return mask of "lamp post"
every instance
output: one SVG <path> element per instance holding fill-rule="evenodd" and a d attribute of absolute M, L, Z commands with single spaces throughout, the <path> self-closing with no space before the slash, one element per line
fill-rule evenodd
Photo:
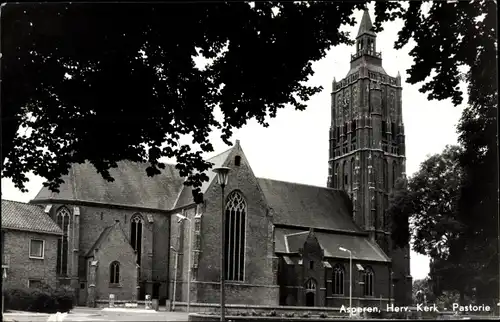
<path fill-rule="evenodd" d="M 188 257 L 188 265 L 187 290 L 188 288 L 187 295 L 187 313 L 191 312 L 190 311 L 190 292 L 191 272 L 191 267 L 192 247 L 192 220 L 187 217 L 179 214 L 175 215 L 179 218 L 178 221 L 179 223 L 186 220 L 189 222 L 189 239 L 188 244 L 189 242 Z"/>
<path fill-rule="evenodd" d="M 226 264 L 225 253 L 225 206 L 224 189 L 228 182 L 228 174 L 231 169 L 226 167 L 220 167 L 212 170 L 217 174 L 217 182 L 221 187 L 222 194 L 221 203 L 221 244 L 220 267 L 220 311 L 221 309 L 220 321 L 225 322 L 225 271 Z"/>
<path fill-rule="evenodd" d="M 175 311 L 176 289 L 177 279 L 178 255 L 178 251 L 172 246 L 171 245 L 171 250 L 175 253 L 174 274 L 173 294 L 172 303 L 172 311 Z"/>
<path fill-rule="evenodd" d="M 350 253 L 349 254 L 349 275 L 350 279 L 349 284 L 349 318 L 352 318 L 352 252 L 349 250 L 345 248 L 341 247 L 339 247 L 339 250 Z"/>

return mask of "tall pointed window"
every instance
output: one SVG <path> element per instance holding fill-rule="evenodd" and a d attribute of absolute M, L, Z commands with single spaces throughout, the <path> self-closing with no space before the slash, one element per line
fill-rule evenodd
<path fill-rule="evenodd" d="M 338 162 L 335 166 L 334 179 L 334 188 L 338 188 L 340 187 L 339 182 L 339 167 L 340 169 Z"/>
<path fill-rule="evenodd" d="M 56 271 L 59 276 L 67 276 L 68 272 L 68 266 L 69 244 L 69 240 L 68 242 L 69 235 L 70 211 L 65 207 L 61 207 L 57 212 L 56 216 L 56 220 L 57 224 L 61 229 L 63 231 L 63 235 L 58 239 Z"/>
<path fill-rule="evenodd" d="M 395 188 L 397 177 L 397 165 L 395 161 L 393 161 L 392 166 L 392 187 Z"/>
<path fill-rule="evenodd" d="M 354 183 L 355 169 L 355 159 L 356 158 L 352 157 L 350 163 L 350 181 L 351 187 L 350 185 L 351 191 L 354 187 Z"/>
<path fill-rule="evenodd" d="M 384 186 L 384 190 L 386 190 L 386 192 L 389 188 L 389 172 L 388 161 L 385 159 L 384 158 L 383 169 Z"/>
<path fill-rule="evenodd" d="M 334 267 L 333 274 L 333 288 L 332 293 L 336 295 L 343 295 L 344 293 L 344 273 L 345 271 L 343 266 L 338 264 Z"/>
<path fill-rule="evenodd" d="M 140 266 L 141 261 L 143 229 L 143 219 L 141 215 L 137 214 L 135 214 L 131 219 L 131 239 L 130 237 L 132 247 L 136 251 L 137 255 L 137 264 L 139 264 Z"/>
<path fill-rule="evenodd" d="M 373 296 L 374 294 L 374 275 L 373 270 L 369 267 L 365 267 L 364 276 L 363 275 L 364 289 L 364 295 L 367 296 Z"/>
<path fill-rule="evenodd" d="M 110 264 L 110 284 L 119 284 L 120 282 L 120 263 L 116 261 L 115 261 Z"/>
<path fill-rule="evenodd" d="M 343 164 L 343 169 L 342 174 L 344 178 L 343 183 L 342 189 L 343 188 L 345 190 L 349 189 L 348 188 L 349 181 L 348 176 L 349 172 L 348 171 L 348 165 L 347 161 L 344 161 Z"/>
<path fill-rule="evenodd" d="M 247 205 L 241 193 L 234 191 L 228 197 L 226 207 L 225 230 L 226 236 L 225 255 L 227 260 L 226 265 L 226 279 L 236 281 L 244 281 L 245 249 L 246 225 Z"/>

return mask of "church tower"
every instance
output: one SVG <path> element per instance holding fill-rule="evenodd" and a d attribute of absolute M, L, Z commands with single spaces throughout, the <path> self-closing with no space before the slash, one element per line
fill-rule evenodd
<path fill-rule="evenodd" d="M 388 206 L 388 199 L 397 179 L 405 175 L 405 146 L 401 96 L 402 92 L 400 75 L 393 77 L 389 76 L 382 66 L 382 55 L 377 50 L 377 36 L 372 30 L 372 22 L 367 9 L 365 9 L 356 39 L 356 51 L 351 57 L 350 70 L 345 78 L 340 81 L 333 80 L 331 98 L 331 112 L 330 145 L 328 187 L 345 190 L 350 195 L 353 206 L 353 220 L 363 229 L 369 233 L 371 238 L 390 256 L 390 226 L 385 211 Z"/>

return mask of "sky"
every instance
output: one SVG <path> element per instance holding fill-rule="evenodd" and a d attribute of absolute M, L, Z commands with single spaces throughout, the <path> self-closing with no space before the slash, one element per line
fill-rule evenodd
<path fill-rule="evenodd" d="M 295 111 L 292 107 L 279 110 L 276 118 L 270 119 L 268 128 L 261 127 L 255 120 L 249 121 L 244 127 L 234 132 L 232 143 L 238 138 L 255 175 L 259 177 L 318 186 L 326 186 L 328 172 L 330 112 L 330 99 L 331 85 L 334 78 L 338 81 L 344 78 L 350 68 L 350 54 L 354 53 L 354 47 L 344 45 L 331 48 L 325 57 L 313 64 L 314 74 L 307 83 L 321 87 L 325 89 L 311 98 L 305 111 Z M 399 51 L 393 48 L 399 31 L 403 25 L 401 19 L 383 24 L 384 29 L 377 37 L 377 50 L 382 52 L 383 66 L 387 73 L 394 78 L 399 71 L 402 77 L 403 97 L 403 116 L 406 138 L 406 172 L 409 177 L 418 170 L 420 165 L 429 155 L 440 153 L 446 145 L 457 143 L 456 127 L 462 112 L 462 107 L 454 107 L 450 100 L 436 101 L 428 101 L 426 95 L 419 92 L 420 85 L 409 85 L 404 81 L 408 78 L 406 71 L 412 64 L 412 59 L 408 54 L 415 44 L 411 43 Z M 30 175 L 30 181 L 26 186 L 30 192 L 22 193 L 16 189 L 10 179 L 1 179 L 2 199 L 27 202 L 34 198 L 42 186 L 43 178 Z M 411 271 L 414 280 L 425 278 L 429 271 L 429 258 L 412 252 L 410 261 Z M 205 154 L 207 158 L 226 150 L 228 146 L 220 139 L 220 132 L 214 131 L 210 136 L 215 152 Z M 354 37 L 359 29 L 357 24 L 352 27 L 343 27 Z M 356 11 L 354 15 L 358 23 L 362 16 L 362 11 Z M 371 17 L 374 22 L 374 5 L 369 6 Z M 197 59 L 200 65 L 207 63 L 205 59 Z M 184 138 L 181 142 L 190 142 L 189 138 Z M 465 84 L 461 84 L 462 89 L 465 93 Z M 174 164 L 176 160 L 167 160 Z"/>

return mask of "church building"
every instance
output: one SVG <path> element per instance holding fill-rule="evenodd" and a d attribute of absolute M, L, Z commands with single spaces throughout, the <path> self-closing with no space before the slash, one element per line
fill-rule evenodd
<path fill-rule="evenodd" d="M 226 234 L 226 287 L 227 304 L 246 304 L 338 307 L 349 302 L 349 286 L 352 277 L 353 305 L 377 305 L 391 301 L 401 304 L 411 303 L 411 278 L 409 268 L 409 247 L 400 250 L 391 244 L 390 220 L 385 213 L 390 195 L 397 178 L 405 177 L 405 150 L 401 95 L 401 77 L 390 77 L 382 66 L 381 54 L 376 51 L 376 39 L 369 14 L 365 10 L 356 40 L 356 51 L 351 57 L 351 69 L 343 80 L 333 82 L 331 111 L 332 115 L 329 144 L 329 173 L 326 188 L 256 177 L 239 141 L 233 147 L 208 160 L 216 167 L 227 167 L 231 169 L 223 201 L 221 190 L 212 171 L 207 172 L 209 180 L 202 185 L 203 202 L 194 203 L 192 189 L 183 185 L 185 181 L 173 164 L 167 164 L 161 174 L 150 178 L 146 174 L 147 163 L 120 162 L 116 168 L 110 170 L 113 182 L 106 182 L 91 164 L 73 164 L 57 194 L 44 187 L 30 203 L 42 205 L 46 214 L 61 228 L 62 234 L 58 236 L 56 270 L 59 283 L 75 287 L 80 305 L 95 305 L 97 300 L 107 300 L 112 293 L 116 300 L 142 300 L 147 293 L 162 303 L 167 299 L 186 302 L 189 291 L 191 303 L 218 303 L 220 294 L 220 235 L 223 228 Z M 224 203 L 225 227 L 221 227 L 221 203 Z M 188 290 L 188 275 L 191 279 Z"/>

